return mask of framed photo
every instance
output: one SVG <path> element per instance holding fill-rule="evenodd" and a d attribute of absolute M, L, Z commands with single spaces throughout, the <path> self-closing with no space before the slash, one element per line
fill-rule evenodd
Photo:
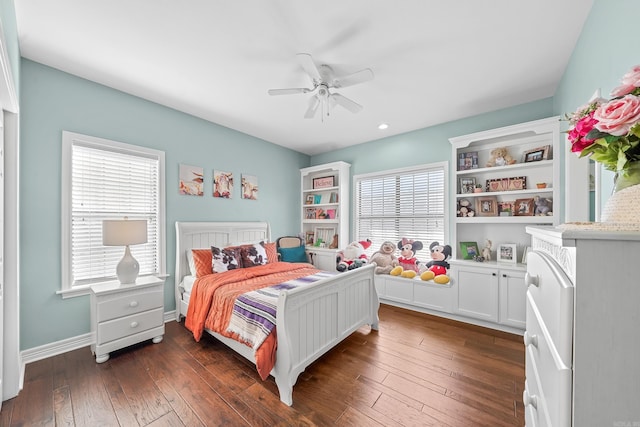
<path fill-rule="evenodd" d="M 463 259 L 473 259 L 474 255 L 475 256 L 481 255 L 480 254 L 477 243 L 475 242 L 460 242 L 460 246 L 461 252 Z"/>
<path fill-rule="evenodd" d="M 540 147 L 527 151 L 523 153 L 523 162 L 532 162 L 544 160 L 548 159 L 551 146 L 547 144 L 547 146 Z"/>
<path fill-rule="evenodd" d="M 527 198 L 525 199 L 516 199 L 514 207 L 514 216 L 534 216 L 534 198 Z"/>
<path fill-rule="evenodd" d="M 314 204 L 314 196 L 313 194 L 309 194 L 306 196 L 305 203 L 306 204 Z"/>
<path fill-rule="evenodd" d="M 497 261 L 500 262 L 517 263 L 516 244 L 500 244 L 497 249 Z"/>
<path fill-rule="evenodd" d="M 326 177 L 322 177 L 314 178 L 312 182 L 312 185 L 313 189 L 319 189 L 330 188 L 335 186 L 335 177 L 333 176 L 328 176 Z"/>
<path fill-rule="evenodd" d="M 476 179 L 472 177 L 464 177 L 460 178 L 460 193 L 462 194 L 466 194 L 473 193 L 475 188 L 476 183 Z"/>
<path fill-rule="evenodd" d="M 458 170 L 465 170 L 476 169 L 479 167 L 478 158 L 478 151 L 471 151 L 473 152 L 459 153 L 458 162 L 459 160 Z"/>
<path fill-rule="evenodd" d="M 517 190 L 522 190 L 526 189 L 526 177 L 522 176 L 523 177 L 516 177 L 508 178 L 508 185 L 506 189 L 506 190 L 510 191 Z"/>
<path fill-rule="evenodd" d="M 314 231 L 306 231 L 305 234 L 305 244 L 308 246 L 312 246 L 314 242 L 314 238 L 315 234 Z"/>
<path fill-rule="evenodd" d="M 496 196 L 490 196 L 488 197 L 478 197 L 476 200 L 476 212 L 478 216 L 498 216 L 498 204 Z"/>

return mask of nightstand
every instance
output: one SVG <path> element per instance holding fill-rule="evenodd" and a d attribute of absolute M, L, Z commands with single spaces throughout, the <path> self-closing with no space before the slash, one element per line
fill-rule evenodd
<path fill-rule="evenodd" d="M 164 334 L 164 279 L 151 276 L 138 277 L 135 284 L 123 285 L 116 281 L 107 282 L 91 286 L 91 329 L 94 340 L 91 349 L 96 356 L 96 363 L 102 363 L 108 361 L 110 352 L 150 339 L 155 343 L 161 342 Z"/>

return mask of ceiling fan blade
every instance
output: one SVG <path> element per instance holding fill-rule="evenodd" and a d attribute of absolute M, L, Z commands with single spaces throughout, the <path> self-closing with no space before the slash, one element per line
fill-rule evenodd
<path fill-rule="evenodd" d="M 300 65 L 304 70 L 312 79 L 315 83 L 321 81 L 322 79 L 318 69 L 313 60 L 310 54 L 302 53 L 298 53 L 296 56 L 298 61 Z"/>
<path fill-rule="evenodd" d="M 354 85 L 368 81 L 373 80 L 374 76 L 372 69 L 367 68 L 357 72 L 335 79 L 333 83 L 333 87 L 337 88 L 341 88 L 350 86 Z"/>
<path fill-rule="evenodd" d="M 313 96 L 310 100 L 308 108 L 304 116 L 304 118 L 312 118 L 314 117 L 318 107 L 320 103 L 320 99 L 316 96 Z"/>
<path fill-rule="evenodd" d="M 350 99 L 343 96 L 338 93 L 335 93 L 330 96 L 335 102 L 353 113 L 357 113 L 361 111 L 363 107 Z"/>
<path fill-rule="evenodd" d="M 305 88 L 286 88 L 282 89 L 269 89 L 268 91 L 269 95 L 275 96 L 278 95 L 285 95 L 292 94 L 307 93 L 311 91 L 311 89 Z"/>

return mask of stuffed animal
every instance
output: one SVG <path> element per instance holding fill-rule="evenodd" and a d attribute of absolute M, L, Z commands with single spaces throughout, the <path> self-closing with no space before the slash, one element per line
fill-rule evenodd
<path fill-rule="evenodd" d="M 365 254 L 365 250 L 370 247 L 371 241 L 368 239 L 364 241 L 355 241 L 348 244 L 346 248 L 338 252 L 336 269 L 341 272 L 354 269 L 362 266 L 366 264 L 368 259 L 367 255 Z"/>
<path fill-rule="evenodd" d="M 461 199 L 458 201 L 457 216 L 460 217 L 471 217 L 475 216 L 475 212 L 471 206 L 471 202 L 468 199 L 464 198 L 466 199 Z"/>
<path fill-rule="evenodd" d="M 508 152 L 507 147 L 500 147 L 492 150 L 490 154 L 492 155 L 486 165 L 487 167 L 502 166 L 510 165 L 515 163 L 515 161 Z"/>
<path fill-rule="evenodd" d="M 548 215 L 552 215 L 552 201 L 551 199 L 535 196 L 534 199 L 535 210 L 534 211 L 534 215 L 544 216 Z"/>
<path fill-rule="evenodd" d="M 409 278 L 414 278 L 420 271 L 420 261 L 415 256 L 416 251 L 421 250 L 423 246 L 422 242 L 404 238 L 397 244 L 401 254 L 401 255 L 398 259 L 398 266 L 391 270 L 390 275 L 399 276 Z"/>
<path fill-rule="evenodd" d="M 396 246 L 392 241 L 384 241 L 379 250 L 373 253 L 369 260 L 369 264 L 376 264 L 374 271 L 375 274 L 389 274 L 393 268 L 399 265 L 398 259 L 395 254 Z"/>
<path fill-rule="evenodd" d="M 427 271 L 422 272 L 420 276 L 423 281 L 432 280 L 436 283 L 441 284 L 447 284 L 450 280 L 447 274 L 447 270 L 450 266 L 447 260 L 451 257 L 452 249 L 450 245 L 442 245 L 436 241 L 430 244 L 431 256 L 432 260 L 426 263 Z"/>
<path fill-rule="evenodd" d="M 482 255 L 483 261 L 490 261 L 491 259 L 491 255 L 492 241 L 488 239 L 487 238 L 485 247 L 482 250 Z"/>

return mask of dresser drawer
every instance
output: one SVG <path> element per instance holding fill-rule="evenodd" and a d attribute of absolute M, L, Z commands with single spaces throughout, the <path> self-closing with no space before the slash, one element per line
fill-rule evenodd
<path fill-rule="evenodd" d="M 549 335 L 530 294 L 527 295 L 527 329 L 524 335 L 524 340 L 526 347 L 526 378 L 530 385 L 535 384 L 535 393 L 542 398 L 552 426 L 569 426 L 571 419 L 571 404 L 572 372 L 570 364 L 570 357 L 568 364 L 562 359 Z"/>
<path fill-rule="evenodd" d="M 164 293 L 162 289 L 157 290 L 151 290 L 141 291 L 137 290 L 101 297 L 97 305 L 97 321 L 101 322 L 150 310 L 163 306 L 164 300 Z"/>
<path fill-rule="evenodd" d="M 134 334 L 163 325 L 163 308 L 157 308 L 157 309 L 135 314 L 117 319 L 99 323 L 97 327 L 97 340 L 99 344 L 105 343 L 117 339 Z"/>
<path fill-rule="evenodd" d="M 547 331 L 551 342 L 555 345 L 565 365 L 570 366 L 571 362 L 573 331 L 574 287 L 567 276 L 561 269 L 555 261 L 545 254 L 534 251 L 527 256 L 527 276 L 525 280 L 527 284 L 527 298 L 532 300 Z M 527 329 L 529 329 L 529 312 L 527 312 Z"/>

